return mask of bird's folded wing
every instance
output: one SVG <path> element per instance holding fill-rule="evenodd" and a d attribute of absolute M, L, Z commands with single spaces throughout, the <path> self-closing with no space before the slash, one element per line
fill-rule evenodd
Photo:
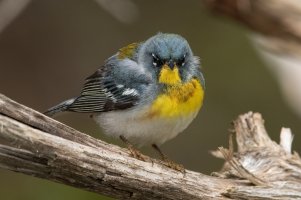
<path fill-rule="evenodd" d="M 99 69 L 87 79 L 80 96 L 68 107 L 68 110 L 76 112 L 87 112 L 92 113 L 99 112 L 103 112 L 115 110 L 120 110 L 130 108 L 136 105 L 140 99 L 141 92 L 139 89 L 140 86 L 144 84 L 148 84 L 147 81 L 141 81 L 142 78 L 141 74 L 126 70 L 126 66 L 117 66 L 120 67 L 125 67 L 123 72 L 121 73 L 117 67 L 117 69 L 110 65 L 106 65 Z"/>

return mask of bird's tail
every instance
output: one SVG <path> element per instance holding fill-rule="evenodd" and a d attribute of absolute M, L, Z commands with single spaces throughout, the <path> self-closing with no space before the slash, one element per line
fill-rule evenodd
<path fill-rule="evenodd" d="M 69 99 L 55 106 L 50 108 L 45 112 L 43 113 L 48 116 L 52 116 L 60 112 L 62 112 L 67 111 L 69 106 L 77 99 L 75 98 L 71 98 L 73 99 Z"/>

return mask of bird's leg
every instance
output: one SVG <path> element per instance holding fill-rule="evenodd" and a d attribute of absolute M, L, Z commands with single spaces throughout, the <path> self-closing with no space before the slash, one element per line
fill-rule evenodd
<path fill-rule="evenodd" d="M 176 163 L 168 158 L 160 149 L 156 144 L 152 144 L 152 147 L 159 153 L 161 157 L 164 162 L 163 164 L 172 169 L 179 171 L 183 173 L 185 173 L 185 169 L 183 165 Z"/>
<path fill-rule="evenodd" d="M 126 144 L 128 149 L 130 152 L 131 156 L 135 158 L 140 160 L 145 161 L 147 160 L 146 156 L 145 156 L 132 145 L 123 135 L 120 135 L 120 139 Z"/>

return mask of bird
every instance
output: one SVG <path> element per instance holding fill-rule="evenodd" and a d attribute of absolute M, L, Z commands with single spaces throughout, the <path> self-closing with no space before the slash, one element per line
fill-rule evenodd
<path fill-rule="evenodd" d="M 148 145 L 152 146 L 160 155 L 164 163 L 169 167 L 176 170 L 183 171 L 183 166 L 172 161 L 162 152 L 159 146 L 173 138 L 186 129 L 196 116 L 201 108 L 203 104 L 205 89 L 205 80 L 201 69 L 199 57 L 194 55 L 187 40 L 183 37 L 177 34 L 171 33 L 158 33 L 142 42 L 132 43 L 120 49 L 112 56 L 107 59 L 102 66 L 86 79 L 80 95 L 69 99 L 47 110 L 45 114 L 49 116 L 53 116 L 58 113 L 66 111 L 84 113 L 90 113 L 92 117 L 103 130 L 105 134 L 121 139 L 127 146 L 130 152 L 133 157 L 141 160 L 145 160 L 144 156 L 137 148 Z"/>

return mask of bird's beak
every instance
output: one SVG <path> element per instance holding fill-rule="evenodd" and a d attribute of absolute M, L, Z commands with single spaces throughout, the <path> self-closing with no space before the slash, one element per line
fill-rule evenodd
<path fill-rule="evenodd" d="M 165 64 L 169 66 L 171 70 L 172 69 L 173 71 L 173 69 L 176 65 L 174 61 L 173 60 L 169 60 L 169 61 L 165 63 Z"/>

